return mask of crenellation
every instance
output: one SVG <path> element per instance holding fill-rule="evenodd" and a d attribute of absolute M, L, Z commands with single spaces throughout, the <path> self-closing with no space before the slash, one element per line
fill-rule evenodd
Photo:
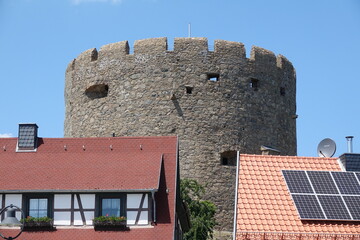
<path fill-rule="evenodd" d="M 78 63 L 84 64 L 97 60 L 98 53 L 96 48 L 92 48 L 83 52 L 76 58 L 77 60 L 76 64 L 80 64 Z"/>
<path fill-rule="evenodd" d="M 258 47 L 252 47 L 250 58 L 246 58 L 245 48 L 243 43 L 220 40 L 216 40 L 214 51 L 208 51 L 208 42 L 206 38 L 175 38 L 173 52 L 167 49 L 167 37 L 134 41 L 134 54 L 129 54 L 128 40 L 102 46 L 98 54 L 98 59 L 94 60 L 96 49 L 89 49 L 70 62 L 66 70 L 65 97 L 66 114 L 65 121 L 65 137 L 110 136 L 113 132 L 117 136 L 179 135 L 179 153 L 181 177 L 193 178 L 207 185 L 207 198 L 213 201 L 218 207 L 217 217 L 219 224 L 216 228 L 231 231 L 233 211 L 233 203 L 235 184 L 235 166 L 222 164 L 221 157 L 236 150 L 245 153 L 261 154 L 260 145 L 267 145 L 275 147 L 284 155 L 296 155 L 296 149 L 296 100 L 296 79 L 295 70 L 290 62 L 282 55 L 275 57 L 274 52 Z"/>
<path fill-rule="evenodd" d="M 276 58 L 274 53 L 273 52 L 263 48 L 255 46 L 253 46 L 251 50 L 250 59 L 250 60 L 254 61 L 256 65 L 260 65 L 263 67 L 269 67 L 276 66 Z"/>
<path fill-rule="evenodd" d="M 246 53 L 245 48 L 243 43 L 227 41 L 225 40 L 215 40 L 215 44 L 214 51 L 215 53 L 222 56 L 223 57 L 229 58 L 233 58 L 235 56 L 242 59 L 246 59 Z"/>
<path fill-rule="evenodd" d="M 76 59 L 73 59 L 68 65 L 66 69 L 66 73 L 71 71 L 74 70 L 76 61 Z"/>
<path fill-rule="evenodd" d="M 167 51 L 168 47 L 167 42 L 167 38 L 165 37 L 161 38 L 155 38 L 139 40 L 136 40 L 134 44 L 134 54 L 153 54 L 162 53 L 166 51 Z"/>
<path fill-rule="evenodd" d="M 208 42 L 207 38 L 201 37 L 202 38 L 199 37 L 195 38 L 175 38 L 174 41 L 174 52 L 189 52 L 195 54 L 206 52 L 208 51 Z"/>
<path fill-rule="evenodd" d="M 129 55 L 130 49 L 128 42 L 129 41 L 123 41 L 114 43 L 104 45 L 100 48 L 99 55 L 99 59 L 102 59 L 111 57 L 113 58 L 122 57 L 126 55 Z"/>
<path fill-rule="evenodd" d="M 284 56 L 280 54 L 279 54 L 276 59 L 277 64 L 277 68 L 278 67 L 283 70 L 286 71 L 294 71 L 294 68 L 291 62 Z"/>

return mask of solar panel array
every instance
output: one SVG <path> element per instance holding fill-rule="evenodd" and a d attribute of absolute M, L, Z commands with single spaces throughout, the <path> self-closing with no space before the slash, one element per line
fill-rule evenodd
<path fill-rule="evenodd" d="M 360 221 L 360 172 L 342 172 L 320 171 L 286 170 L 282 170 L 283 175 L 300 217 L 303 220 L 335 220 L 356 221 Z"/>

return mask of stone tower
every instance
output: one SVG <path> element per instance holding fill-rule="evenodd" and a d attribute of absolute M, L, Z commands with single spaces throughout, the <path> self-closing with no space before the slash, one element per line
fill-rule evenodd
<path fill-rule="evenodd" d="M 174 50 L 168 51 L 167 38 L 155 38 L 135 41 L 133 54 L 129 54 L 129 46 L 127 41 L 105 45 L 98 51 L 94 48 L 82 53 L 68 65 L 66 72 L 65 101 L 66 105 L 65 137 L 135 136 L 154 135 L 179 135 L 180 172 L 182 177 L 195 179 L 207 186 L 207 198 L 215 202 L 218 209 L 217 218 L 219 223 L 218 230 L 232 230 L 236 166 L 236 152 L 260 154 L 260 145 L 270 146 L 280 151 L 282 155 L 296 155 L 296 79 L 294 67 L 283 55 L 276 56 L 270 51 L 257 47 L 252 47 L 250 59 L 246 57 L 243 43 L 215 40 L 214 51 L 208 51 L 208 43 L 206 38 L 174 38 Z"/>

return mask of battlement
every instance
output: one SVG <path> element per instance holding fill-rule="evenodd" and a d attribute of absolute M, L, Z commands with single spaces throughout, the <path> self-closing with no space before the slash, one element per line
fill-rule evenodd
<path fill-rule="evenodd" d="M 223 40 L 215 40 L 214 45 L 214 51 L 209 51 L 207 38 L 175 38 L 173 51 L 168 51 L 168 42 L 166 37 L 154 38 L 140 40 L 136 40 L 134 44 L 133 54 L 130 54 L 130 48 L 127 40 L 102 46 L 98 52 L 96 48 L 94 48 L 87 50 L 80 54 L 76 59 L 76 61 L 69 64 L 67 71 L 74 69 L 75 65 L 83 65 L 95 61 L 107 58 L 116 59 L 125 59 L 135 55 L 135 57 L 144 55 L 151 56 L 157 56 L 162 54 L 171 53 L 177 54 L 183 52 L 191 56 L 196 55 L 205 55 L 212 53 L 216 56 L 223 57 L 226 59 L 233 58 L 239 60 L 246 60 L 258 66 L 263 65 L 264 67 L 268 67 L 272 66 L 289 70 L 293 69 L 291 62 L 281 55 L 275 56 L 274 52 L 255 46 L 251 48 L 250 58 L 246 58 L 246 51 L 243 43 Z"/>

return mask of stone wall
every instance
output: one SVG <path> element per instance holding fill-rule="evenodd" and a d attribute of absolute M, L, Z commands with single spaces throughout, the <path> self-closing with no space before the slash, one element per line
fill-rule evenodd
<path fill-rule="evenodd" d="M 207 198 L 215 202 L 218 208 L 217 218 L 219 223 L 218 230 L 232 231 L 235 186 L 236 162 L 236 152 L 260 154 L 260 145 L 267 145 L 277 149 L 284 155 L 296 155 L 296 79 L 294 67 L 286 58 L 280 55 L 276 57 L 272 52 L 258 47 L 252 47 L 250 58 L 246 58 L 245 49 L 243 43 L 215 40 L 214 51 L 209 51 L 207 38 L 175 38 L 173 51 L 167 50 L 167 38 L 156 38 L 135 41 L 133 54 L 129 54 L 129 46 L 127 41 L 105 45 L 98 51 L 94 48 L 82 53 L 70 63 L 66 71 L 65 101 L 66 105 L 65 137 L 131 136 L 156 135 L 179 135 L 181 177 L 192 178 L 207 186 Z"/>

